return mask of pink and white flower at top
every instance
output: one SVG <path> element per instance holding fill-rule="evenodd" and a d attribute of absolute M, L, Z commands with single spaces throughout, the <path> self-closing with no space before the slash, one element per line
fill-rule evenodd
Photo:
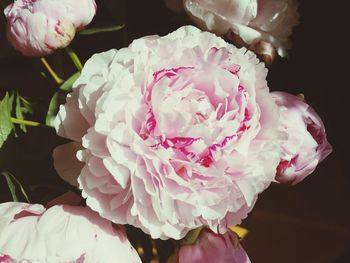
<path fill-rule="evenodd" d="M 73 91 L 67 98 L 67 103 L 61 107 L 55 123 L 59 135 L 80 142 L 85 149 L 76 153 L 85 166 L 75 178 L 68 178 L 71 183 L 76 184 L 76 177 L 88 205 L 102 216 L 119 224 L 130 224 L 140 228 L 154 238 L 168 238 L 181 239 L 190 230 L 206 224 L 215 232 L 226 233 L 227 227 L 240 223 L 252 208 L 258 195 L 274 180 L 276 168 L 280 159 L 278 120 L 278 110 L 269 93 L 266 81 L 267 70 L 251 51 L 237 48 L 211 33 L 202 31 L 187 25 L 164 37 L 150 36 L 136 40 L 127 48 L 94 55 L 85 65 L 80 77 L 74 85 Z M 55 165 L 58 170 L 61 163 L 58 158 Z M 63 162 L 64 167 L 70 166 Z"/>
<path fill-rule="evenodd" d="M 122 262 L 141 262 L 139 256 L 129 242 L 123 230 L 112 226 L 112 223 L 100 217 L 97 213 L 86 207 L 64 206 L 54 206 L 46 210 L 42 205 L 11 202 L 0 204 L 0 262 L 9 263 L 21 262 L 36 263 L 54 263 L 58 262 L 85 263 L 95 262 L 106 263 L 119 261 Z"/>
<path fill-rule="evenodd" d="M 15 0 L 15 2 L 7 6 L 4 11 L 7 21 L 7 34 L 9 42 L 18 50 L 26 56 L 41 56 L 51 54 L 57 49 L 64 48 L 73 40 L 75 33 L 90 23 L 96 12 L 96 4 L 94 0 Z"/>
<path fill-rule="evenodd" d="M 268 55 L 273 58 L 272 48 L 265 48 L 270 45 L 277 50 L 277 52 L 282 58 L 287 55 L 286 51 L 291 45 L 289 39 L 293 27 L 298 24 L 299 16 L 297 10 L 297 4 L 296 0 L 205 0 L 166 0 L 169 7 L 177 11 L 179 10 L 179 4 L 183 4 L 184 9 L 194 22 L 197 25 L 201 28 L 215 33 L 219 35 L 226 35 L 237 44 L 246 46 L 248 48 L 263 55 Z"/>
<path fill-rule="evenodd" d="M 288 139 L 282 142 L 283 153 L 277 172 L 276 180 L 282 183 L 297 184 L 314 171 L 317 165 L 331 153 L 332 149 L 331 145 L 327 141 L 324 124 L 316 112 L 307 104 L 299 98 L 293 95 L 283 92 L 272 92 L 273 97 L 280 110 L 280 129 L 287 134 Z"/>
<path fill-rule="evenodd" d="M 201 232 L 196 242 L 192 244 L 180 246 L 180 247 L 174 256 L 167 263 L 189 263 L 187 262 L 196 263 L 249 263 L 251 262 L 247 254 L 242 247 L 238 238 L 237 235 L 229 231 L 222 235 L 213 232 L 207 229 L 201 230 Z"/>

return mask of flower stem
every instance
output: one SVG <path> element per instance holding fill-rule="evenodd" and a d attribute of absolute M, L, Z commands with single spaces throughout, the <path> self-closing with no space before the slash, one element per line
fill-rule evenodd
<path fill-rule="evenodd" d="M 40 59 L 43 64 L 50 74 L 57 84 L 59 85 L 63 83 L 63 81 L 55 72 L 51 67 L 45 58 L 42 58 Z"/>
<path fill-rule="evenodd" d="M 83 67 L 81 62 L 78 56 L 77 55 L 70 46 L 66 47 L 65 49 L 67 53 L 70 57 L 72 61 L 78 70 L 81 71 Z"/>
<path fill-rule="evenodd" d="M 42 123 L 27 120 L 23 120 L 15 118 L 13 118 L 11 117 L 10 119 L 12 123 L 16 124 L 20 124 L 28 126 L 37 127 L 35 126 L 40 126 L 41 124 Z"/>

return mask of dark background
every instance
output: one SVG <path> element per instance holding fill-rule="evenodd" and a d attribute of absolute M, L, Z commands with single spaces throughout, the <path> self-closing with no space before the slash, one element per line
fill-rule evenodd
<path fill-rule="evenodd" d="M 349 34 L 345 1 L 325 1 L 309 0 L 300 2 L 300 25 L 295 28 L 292 38 L 294 44 L 287 59 L 278 59 L 270 68 L 268 79 L 270 89 L 288 91 L 292 93 L 304 93 L 308 103 L 313 106 L 323 119 L 328 133 L 328 138 L 334 149 L 333 153 L 320 165 L 314 173 L 297 186 L 291 187 L 273 185 L 261 195 L 253 211 L 244 223 L 250 232 L 243 242 L 245 248 L 253 262 L 286 263 L 326 263 L 330 262 L 343 263 L 350 262 L 350 187 L 349 158 L 348 150 L 350 146 L 348 138 L 350 119 L 349 64 L 347 39 Z M 125 46 L 135 38 L 151 34 L 163 35 L 191 22 L 168 11 L 161 0 L 101 0 L 97 2 L 99 10 L 91 26 L 126 23 L 126 28 L 119 32 L 99 34 L 94 36 L 77 36 L 72 45 L 84 62 L 94 53 Z M 57 145 L 64 141 L 57 138 L 53 130 L 45 127 L 31 128 L 27 134 L 19 134 L 18 139 L 13 135 L 0 152 L 0 167 L 13 173 L 24 185 L 32 202 L 45 202 L 56 196 L 69 187 L 58 178 L 52 166 L 51 151 Z M 24 58 L 6 43 L 4 17 L 0 17 L 0 95 L 3 96 L 5 91 L 17 89 L 21 94 L 32 101 L 36 113 L 29 118 L 43 123 L 49 99 L 58 87 L 49 79 L 43 78 L 39 72 L 45 70 L 37 59 Z M 62 51 L 47 58 L 64 79 L 74 73 L 74 67 Z M 0 177 L 0 201 L 12 200 L 4 180 Z"/>

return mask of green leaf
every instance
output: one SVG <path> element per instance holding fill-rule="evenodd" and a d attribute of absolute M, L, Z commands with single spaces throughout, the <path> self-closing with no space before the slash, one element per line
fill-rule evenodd
<path fill-rule="evenodd" d="M 98 33 L 109 32 L 119 31 L 125 27 L 124 23 L 123 25 L 115 25 L 111 26 L 99 27 L 94 28 L 86 29 L 80 31 L 79 34 L 84 35 L 90 35 Z"/>
<path fill-rule="evenodd" d="M 11 117 L 12 101 L 13 97 L 10 97 L 8 93 L 6 93 L 6 94 L 2 101 L 0 101 L 0 149 L 8 137 L 11 133 L 14 127 L 11 121 Z"/>
<path fill-rule="evenodd" d="M 60 86 L 60 90 L 67 92 L 70 92 L 75 81 L 79 78 L 80 74 L 80 72 L 77 72 L 70 77 Z"/>
<path fill-rule="evenodd" d="M 13 182 L 12 181 L 11 176 L 5 172 L 0 173 L 4 176 L 7 182 L 10 192 L 12 196 L 12 198 L 14 202 L 18 202 L 19 201 L 16 195 L 16 188 Z"/>
<path fill-rule="evenodd" d="M 59 104 L 60 99 L 59 101 L 60 96 L 59 92 L 55 92 L 55 93 L 51 99 L 46 117 L 46 119 L 45 124 L 52 127 L 54 126 L 54 120 L 59 108 L 60 102 Z"/>
<path fill-rule="evenodd" d="M 16 114 L 16 118 L 20 120 L 23 120 L 24 118 L 22 110 L 20 97 L 17 91 L 16 101 L 16 105 L 15 110 Z M 26 125 L 22 124 L 20 124 L 20 128 L 23 132 L 27 132 L 27 130 Z"/>
<path fill-rule="evenodd" d="M 2 174 L 5 178 L 7 182 L 12 198 L 14 202 L 18 202 L 19 200 L 16 194 L 16 187 L 14 183 L 15 182 L 16 182 L 20 189 L 27 202 L 30 203 L 30 202 L 29 198 L 24 189 L 22 185 L 17 179 L 15 176 L 8 172 L 1 172 L 1 176 Z"/>
<path fill-rule="evenodd" d="M 21 105 L 21 109 L 23 114 L 33 114 L 33 111 L 32 106 L 30 102 L 24 98 L 20 96 L 19 97 Z"/>
<path fill-rule="evenodd" d="M 60 87 L 60 91 L 54 93 L 54 94 L 50 101 L 47 113 L 46 118 L 45 124 L 49 126 L 53 127 L 54 123 L 54 120 L 58 112 L 59 108 L 60 105 L 65 102 L 66 93 L 62 93 L 65 92 L 70 92 L 75 81 L 79 78 L 81 72 L 77 72 L 74 74 L 65 81 Z"/>

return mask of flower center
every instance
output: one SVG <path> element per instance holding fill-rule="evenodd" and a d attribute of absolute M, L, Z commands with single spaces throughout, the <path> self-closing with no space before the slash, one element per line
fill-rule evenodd
<path fill-rule="evenodd" d="M 144 96 L 145 102 L 149 109 L 144 126 L 140 135 L 142 139 L 150 141 L 150 146 L 157 150 L 160 146 L 166 149 L 172 148 L 177 159 L 198 163 L 206 168 L 213 164 L 215 152 L 224 148 L 239 138 L 249 128 L 250 116 L 248 106 L 249 94 L 239 81 L 237 65 L 230 70 L 212 65 L 204 65 L 200 67 L 184 67 L 164 69 L 153 74 L 153 82 L 147 86 Z"/>

